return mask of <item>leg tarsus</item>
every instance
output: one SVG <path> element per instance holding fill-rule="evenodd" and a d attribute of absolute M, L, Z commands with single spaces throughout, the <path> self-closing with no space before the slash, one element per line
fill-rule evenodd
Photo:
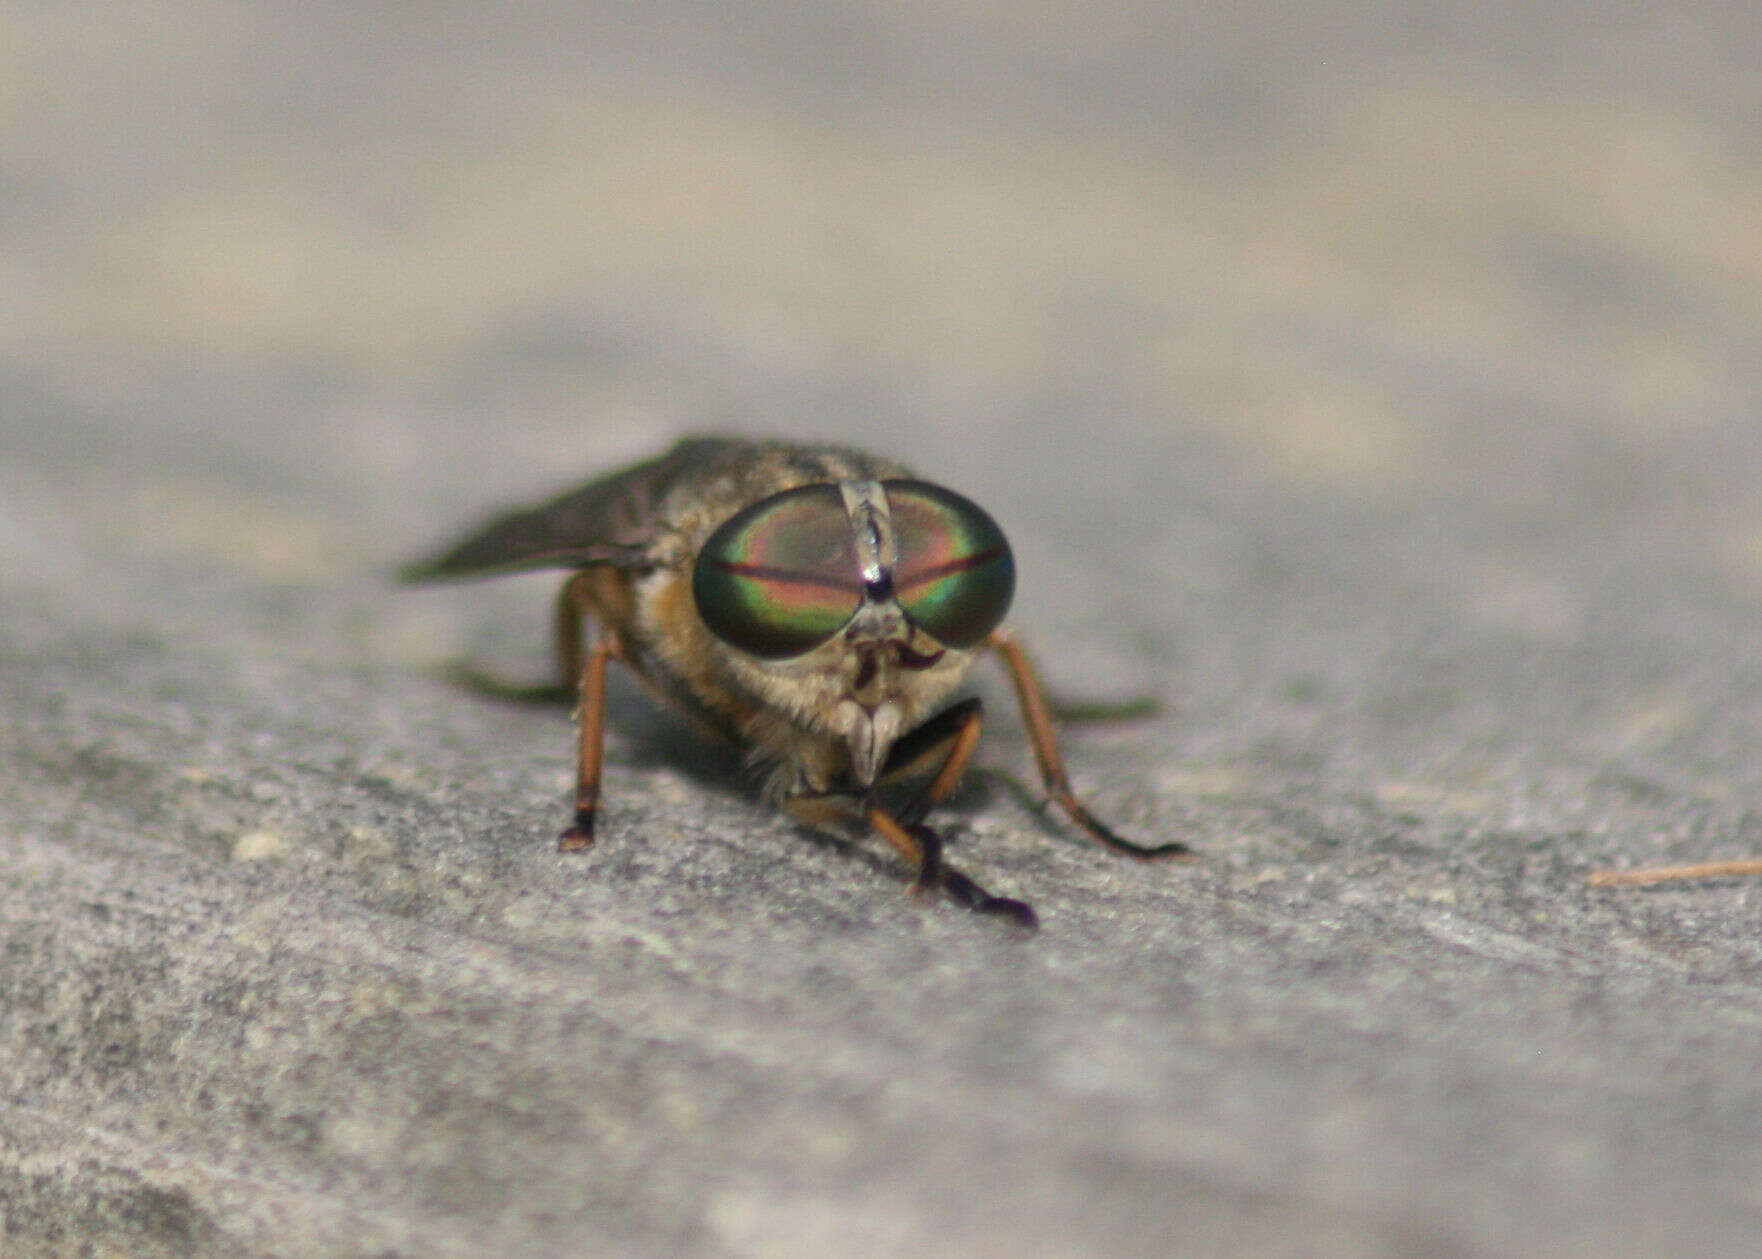
<path fill-rule="evenodd" d="M 1021 708 L 1042 782 L 1049 798 L 1081 830 L 1111 850 L 1140 859 L 1189 858 L 1195 855 L 1186 844 L 1175 842 L 1159 845 L 1144 845 L 1123 838 L 1098 820 L 1076 797 L 1068 781 L 1057 740 L 1055 724 L 1037 674 L 1023 649 L 1006 630 L 997 630 L 989 638 L 986 644 L 995 651 L 1008 672 Z"/>
<path fill-rule="evenodd" d="M 991 895 L 960 870 L 945 867 L 942 885 L 955 902 L 977 913 L 1009 919 L 1013 927 L 1025 934 L 1032 934 L 1038 930 L 1037 915 L 1030 905 L 1020 900 Z"/>
<path fill-rule="evenodd" d="M 1050 801 L 1058 805 L 1070 820 L 1087 834 L 1113 851 L 1142 860 L 1194 860 L 1197 855 L 1187 844 L 1175 841 L 1160 845 L 1144 845 L 1124 838 L 1102 823 L 1076 798 L 1067 785 L 1060 784 L 1062 789 L 1049 796 Z"/>
<path fill-rule="evenodd" d="M 906 825 L 879 807 L 871 805 L 866 813 L 872 827 L 909 861 L 915 863 L 917 872 L 911 887 L 914 894 L 925 895 L 939 886 L 958 904 L 977 913 L 1007 919 L 1019 934 L 1033 934 L 1038 928 L 1037 916 L 1029 905 L 1019 900 L 993 896 L 965 873 L 941 860 L 941 840 L 932 829 L 921 824 Z"/>
<path fill-rule="evenodd" d="M 592 847 L 595 841 L 594 827 L 596 812 L 577 810 L 573 824 L 560 834 L 558 840 L 558 852 L 574 852 L 587 850 Z"/>

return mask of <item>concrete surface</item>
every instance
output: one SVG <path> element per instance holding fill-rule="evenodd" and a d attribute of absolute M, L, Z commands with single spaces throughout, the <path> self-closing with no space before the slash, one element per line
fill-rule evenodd
<path fill-rule="evenodd" d="M 1762 24 L 1750 6 L 1362 6 L 672 4 L 633 6 L 3 5 L 0 15 L 0 1253 L 28 1256 L 1091 1255 L 1641 1256 L 1762 1252 L 1762 880 L 1593 891 L 1590 869 L 1762 853 L 1762 497 Z M 945 817 L 953 851 L 998 892 L 1032 900 L 1045 929 L 1022 943 L 949 906 L 913 904 L 886 854 L 808 838 L 751 800 L 737 773 L 622 686 L 616 695 L 601 846 L 585 861 L 553 852 L 570 780 L 567 713 L 487 700 L 446 680 L 450 659 L 542 677 L 548 580 L 399 592 L 387 571 L 485 513 L 717 427 L 875 445 L 986 504 L 1015 540 L 1023 581 L 1015 622 L 1066 695 L 1161 698 L 1155 718 L 1074 730 L 1066 748 L 1079 788 L 1126 832 L 1200 848 L 1193 866 L 1132 866 L 1073 839 L 992 774 Z M 992 676 L 985 766 L 1027 776 L 1023 731 Z"/>

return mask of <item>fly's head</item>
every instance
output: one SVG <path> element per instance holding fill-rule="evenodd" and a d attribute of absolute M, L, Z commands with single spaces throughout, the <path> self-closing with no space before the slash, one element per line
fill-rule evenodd
<path fill-rule="evenodd" d="M 1014 589 L 1014 563 L 1004 534 L 981 508 L 951 491 L 920 480 L 890 479 L 815 483 L 783 491 L 747 506 L 715 529 L 697 550 L 691 588 L 698 614 L 722 650 L 723 664 L 744 688 L 800 727 L 837 741 L 847 750 L 851 775 L 864 788 L 874 783 L 896 739 L 914 726 L 965 674 L 977 649 L 1005 615 Z"/>

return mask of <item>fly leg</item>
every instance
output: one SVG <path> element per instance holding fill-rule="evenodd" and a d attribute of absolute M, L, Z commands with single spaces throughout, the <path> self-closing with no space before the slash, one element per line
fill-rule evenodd
<path fill-rule="evenodd" d="M 957 703 L 921 725 L 897 741 L 880 776 L 883 782 L 919 774 L 931 774 L 930 779 L 895 816 L 907 825 L 920 823 L 932 808 L 942 803 L 954 792 L 978 744 L 982 728 L 981 700 L 974 696 Z"/>
<path fill-rule="evenodd" d="M 834 831 L 853 822 L 864 822 L 894 848 L 916 872 L 909 890 L 919 898 L 933 894 L 939 887 L 964 908 L 1005 918 L 1022 934 L 1031 934 L 1039 927 L 1033 908 L 1020 900 L 993 896 L 968 875 L 942 860 L 942 839 L 933 829 L 919 822 L 906 822 L 872 802 L 846 793 L 803 794 L 783 801 L 781 806 L 800 823 L 813 829 Z"/>
<path fill-rule="evenodd" d="M 941 886 L 945 868 L 942 859 L 943 846 L 940 836 L 926 825 L 903 823 L 878 806 L 870 805 L 864 808 L 865 817 L 873 829 L 891 844 L 917 872 L 909 889 L 912 895 L 922 898 L 930 896 Z"/>
<path fill-rule="evenodd" d="M 1192 850 L 1180 842 L 1146 846 L 1123 838 L 1097 819 L 1076 797 L 1068 780 L 1058 745 L 1053 719 L 1036 673 L 1024 650 L 1006 630 L 993 631 L 986 644 L 998 654 L 1009 674 L 1021 708 L 1039 771 L 1048 797 L 1085 833 L 1114 851 L 1142 859 L 1192 856 Z"/>
<path fill-rule="evenodd" d="M 866 812 L 871 827 L 918 869 L 911 890 L 918 895 L 927 895 L 939 885 L 959 904 L 978 913 L 1005 918 L 1022 934 L 1031 934 L 1038 929 L 1037 916 L 1031 906 L 1020 900 L 993 896 L 968 875 L 941 860 L 941 840 L 931 828 L 920 823 L 907 825 L 876 805 L 869 805 Z"/>
<path fill-rule="evenodd" d="M 952 795 L 978 744 L 982 729 L 981 701 L 975 696 L 950 707 L 897 743 L 884 776 L 908 774 L 941 755 L 942 759 L 932 778 L 905 807 L 892 816 L 874 805 L 868 809 L 870 825 L 912 861 L 909 841 L 915 840 L 922 852 L 912 890 L 925 895 L 939 884 L 957 903 L 976 912 L 1005 916 L 1026 934 L 1037 930 L 1037 918 L 1031 906 L 1019 900 L 993 896 L 964 872 L 941 861 L 941 837 L 921 821 L 928 811 Z"/>
<path fill-rule="evenodd" d="M 577 776 L 572 824 L 559 835 L 558 848 L 561 852 L 578 851 L 592 847 L 601 784 L 605 722 L 605 699 L 608 664 L 613 659 L 626 660 L 621 641 L 613 630 L 602 627 L 591 648 L 583 653 L 585 611 L 586 571 L 570 579 L 559 598 L 556 623 L 558 657 L 566 676 L 572 676 L 576 683 L 576 718 L 578 727 Z"/>

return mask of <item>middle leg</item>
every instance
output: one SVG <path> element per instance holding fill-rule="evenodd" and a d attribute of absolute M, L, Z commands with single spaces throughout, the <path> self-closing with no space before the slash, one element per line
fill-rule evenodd
<path fill-rule="evenodd" d="M 1036 672 L 1025 651 L 1006 630 L 997 630 L 986 643 L 996 652 L 1009 674 L 1022 711 L 1041 778 L 1049 798 L 1081 829 L 1108 848 L 1141 859 L 1192 857 L 1192 850 L 1182 843 L 1172 842 L 1160 845 L 1145 845 L 1123 838 L 1095 817 L 1074 793 L 1067 777 L 1058 743 L 1055 724 Z"/>

